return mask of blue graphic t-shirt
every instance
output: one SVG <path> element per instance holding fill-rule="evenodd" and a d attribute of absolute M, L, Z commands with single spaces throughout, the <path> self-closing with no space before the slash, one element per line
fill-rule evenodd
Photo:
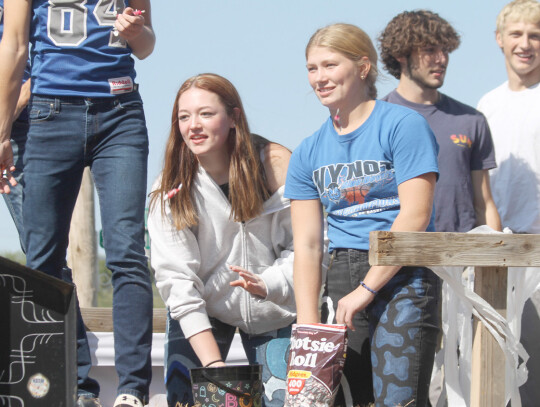
<path fill-rule="evenodd" d="M 338 135 L 330 118 L 311 136 L 304 140 L 292 155 L 288 171 L 285 192 L 286 198 L 302 200 L 320 199 L 328 215 L 328 235 L 330 242 L 329 249 L 342 248 L 369 249 L 369 232 L 377 230 L 389 230 L 400 209 L 400 205 L 397 186 L 403 182 L 429 172 L 438 173 L 437 157 L 438 147 L 431 129 L 423 117 L 412 110 L 378 100 L 372 113 L 362 126 L 347 135 Z M 433 232 L 433 215 L 428 230 Z"/>

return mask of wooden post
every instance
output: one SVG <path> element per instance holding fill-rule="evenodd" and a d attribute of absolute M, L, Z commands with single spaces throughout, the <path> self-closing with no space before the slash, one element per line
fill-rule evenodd
<path fill-rule="evenodd" d="M 379 231 L 370 233 L 370 244 L 369 261 L 371 265 L 436 266 L 475 266 L 475 291 L 498 311 L 505 318 L 506 314 L 507 267 L 540 267 L 540 235 L 482 234 L 409 232 L 385 232 Z M 505 363 L 504 354 L 488 330 L 477 322 L 474 340 L 471 382 L 471 406 L 504 407 L 505 380 Z"/>
<path fill-rule="evenodd" d="M 504 353 L 495 339 L 488 330 L 479 320 L 475 318 L 474 327 L 474 335 L 472 353 L 471 382 L 471 406 L 486 407 L 505 405 L 505 357 Z M 490 304 L 502 316 L 506 318 L 507 280 L 507 267 L 475 267 L 475 292 Z"/>
<path fill-rule="evenodd" d="M 68 256 L 67 255 L 68 266 L 72 269 L 74 282 L 77 287 L 77 291 L 80 307 L 91 307 L 97 305 L 96 289 L 98 276 L 97 273 L 97 247 L 95 225 L 94 200 L 94 185 L 89 168 L 87 167 L 84 172 L 81 186 L 73 214 L 70 229 L 69 237 Z"/>

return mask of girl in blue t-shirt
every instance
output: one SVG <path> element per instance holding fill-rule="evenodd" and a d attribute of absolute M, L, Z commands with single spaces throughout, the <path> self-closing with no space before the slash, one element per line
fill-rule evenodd
<path fill-rule="evenodd" d="M 438 305 L 439 281 L 431 270 L 421 267 L 377 266 L 370 267 L 368 262 L 369 234 L 373 230 L 416 231 L 433 230 L 432 210 L 434 187 L 438 173 L 436 141 L 426 121 L 418 114 L 410 109 L 376 100 L 377 54 L 369 38 L 359 27 L 346 24 L 334 24 L 318 30 L 311 38 L 306 48 L 306 56 L 309 82 L 321 103 L 329 109 L 331 115 L 314 134 L 303 141 L 293 154 L 287 176 L 285 196 L 292 200 L 291 207 L 295 250 L 294 279 L 298 323 L 317 323 L 321 320 L 318 307 L 321 284 L 321 260 L 323 248 L 323 207 L 327 214 L 331 261 L 326 280 L 322 319 L 329 323 L 343 323 L 348 326 L 349 344 L 344 372 L 355 406 L 375 401 L 376 405 L 426 405 L 430 378 L 439 326 Z M 344 403 L 348 393 L 338 396 L 336 406 Z"/>

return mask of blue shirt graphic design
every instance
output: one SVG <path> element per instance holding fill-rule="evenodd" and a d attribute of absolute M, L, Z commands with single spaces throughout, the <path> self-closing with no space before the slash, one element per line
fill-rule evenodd
<path fill-rule="evenodd" d="M 313 174 L 313 180 L 318 189 L 322 205 L 335 216 L 356 217 L 399 207 L 399 199 L 397 195 L 397 186 L 395 180 L 395 174 L 392 164 L 387 161 L 358 160 L 352 163 L 342 163 L 329 165 L 315 170 Z"/>

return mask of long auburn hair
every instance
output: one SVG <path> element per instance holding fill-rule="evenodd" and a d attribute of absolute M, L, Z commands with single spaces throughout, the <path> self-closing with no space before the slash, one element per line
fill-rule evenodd
<path fill-rule="evenodd" d="M 261 213 L 264 202 L 270 195 L 266 185 L 263 167 L 257 150 L 252 139 L 243 106 L 239 95 L 233 84 L 225 78 L 216 74 L 204 73 L 187 79 L 181 86 L 176 96 L 172 111 L 170 134 L 166 146 L 164 161 L 160 184 L 151 194 L 150 206 L 153 207 L 157 202 L 161 202 L 161 212 L 165 212 L 165 198 L 169 191 L 181 185 L 179 192 L 168 201 L 175 227 L 179 230 L 197 225 L 198 221 L 198 215 L 195 209 L 193 185 L 199 164 L 198 160 L 185 143 L 179 129 L 178 118 L 179 100 L 182 94 L 193 87 L 215 93 L 225 108 L 228 115 L 234 119 L 235 127 L 230 129 L 227 142 L 230 154 L 229 179 L 229 197 L 231 204 L 231 218 L 238 222 L 246 221 L 255 217 Z M 236 112 L 232 109 L 238 108 Z"/>

